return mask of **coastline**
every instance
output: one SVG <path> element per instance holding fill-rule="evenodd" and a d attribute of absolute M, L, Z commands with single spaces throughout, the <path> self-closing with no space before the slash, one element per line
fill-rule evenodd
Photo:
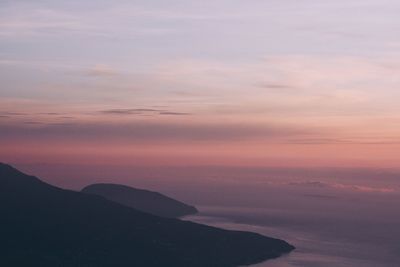
<path fill-rule="evenodd" d="M 197 206 L 200 212 L 196 215 L 186 216 L 182 219 L 217 227 L 230 230 L 234 230 L 255 232 L 266 236 L 284 240 L 297 248 L 293 251 L 277 258 L 268 260 L 248 266 L 257 267 L 318 267 L 320 266 L 333 267 L 351 266 L 356 267 L 373 267 L 378 266 L 395 267 L 399 266 L 396 258 L 390 258 L 383 256 L 384 248 L 375 254 L 366 253 L 372 249 L 374 244 L 366 243 L 358 243 L 353 240 L 345 240 L 330 238 L 327 236 L 322 236 L 318 233 L 307 232 L 284 224 L 280 226 L 260 222 L 256 222 L 246 215 L 252 214 L 257 209 L 259 213 L 264 212 L 266 217 L 269 214 L 267 209 L 263 209 L 208 206 Z"/>

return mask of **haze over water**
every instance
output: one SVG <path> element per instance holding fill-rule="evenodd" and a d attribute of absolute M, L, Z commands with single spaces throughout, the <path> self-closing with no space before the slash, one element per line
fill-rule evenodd
<path fill-rule="evenodd" d="M 261 267 L 312 266 L 343 267 L 350 266 L 355 267 L 398 266 L 400 262 L 400 231 L 398 226 L 400 222 L 400 216 L 398 212 L 400 197 L 399 183 L 391 181 L 381 177 L 381 183 L 386 183 L 387 187 L 383 188 L 376 187 L 372 188 L 360 185 L 358 179 L 347 178 L 344 184 L 332 183 L 332 177 L 318 180 L 312 179 L 306 181 L 297 179 L 277 184 L 266 179 L 258 183 L 244 185 L 236 184 L 230 193 L 235 192 L 235 201 L 231 195 L 221 196 L 219 206 L 210 205 L 197 207 L 201 210 L 199 215 L 191 216 L 184 219 L 228 229 L 251 231 L 286 240 L 296 246 L 296 250 L 285 256 L 275 260 L 265 262 L 254 266 Z"/>

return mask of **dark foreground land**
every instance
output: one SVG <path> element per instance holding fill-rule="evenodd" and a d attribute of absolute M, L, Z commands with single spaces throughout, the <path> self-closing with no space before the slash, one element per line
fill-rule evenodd
<path fill-rule="evenodd" d="M 175 219 L 162 218 L 127 207 L 98 196 L 65 190 L 46 184 L 35 177 L 24 174 L 8 165 L 0 163 L 0 212 L 1 216 L 0 237 L 0 266 L 94 266 L 159 266 L 224 267 L 246 265 L 277 257 L 295 248 L 284 241 L 248 232 L 230 231 Z"/>

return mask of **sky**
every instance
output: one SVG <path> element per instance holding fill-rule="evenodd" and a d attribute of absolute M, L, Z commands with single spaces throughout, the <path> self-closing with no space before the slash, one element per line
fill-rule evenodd
<path fill-rule="evenodd" d="M 0 161 L 21 164 L 86 164 L 94 166 L 209 166 L 306 167 L 356 167 L 397 168 L 400 154 L 400 37 L 400 2 L 392 0 L 280 0 L 128 1 L 60 0 L 14 1 L 2 0 L 0 6 Z"/>

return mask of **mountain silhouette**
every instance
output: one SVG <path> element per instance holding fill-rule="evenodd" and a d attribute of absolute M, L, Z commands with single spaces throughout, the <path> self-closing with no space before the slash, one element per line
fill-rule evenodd
<path fill-rule="evenodd" d="M 125 205 L 141 211 L 153 214 L 158 216 L 175 218 L 187 215 L 194 214 L 198 212 L 196 208 L 156 192 L 140 189 L 133 188 L 128 186 L 115 184 L 93 184 L 82 189 L 81 192 L 99 195 L 123 205 Z"/>
<path fill-rule="evenodd" d="M 114 266 L 163 267 L 227 267 L 251 264 L 277 257 L 295 248 L 284 241 L 248 232 L 230 231 L 176 219 L 157 217 L 108 200 L 99 196 L 61 189 L 43 182 L 36 177 L 27 175 L 8 165 L 0 163 L 0 210 L 1 218 L 0 231 L 0 266 L 39 266 L 44 267 L 65 266 L 72 267 L 79 266 L 91 267 Z"/>

